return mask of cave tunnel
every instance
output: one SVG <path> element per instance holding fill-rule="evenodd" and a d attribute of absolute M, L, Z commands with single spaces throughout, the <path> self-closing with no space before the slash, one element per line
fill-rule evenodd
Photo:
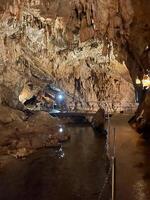
<path fill-rule="evenodd" d="M 101 0 L 22 0 L 0 0 L 0 133 L 0 200 L 81 200 L 150 200 L 150 194 L 150 64 L 150 3 L 146 0 L 113 0 L 109 1 Z"/>

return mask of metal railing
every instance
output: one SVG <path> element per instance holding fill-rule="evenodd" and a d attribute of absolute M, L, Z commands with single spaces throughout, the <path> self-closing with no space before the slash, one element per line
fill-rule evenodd
<path fill-rule="evenodd" d="M 113 136 L 113 152 L 111 157 L 112 167 L 112 195 L 111 196 L 112 200 L 115 200 L 116 195 L 115 190 L 116 192 L 116 131 L 114 127 Z"/>
<path fill-rule="evenodd" d="M 67 106 L 69 110 L 80 110 L 96 112 L 100 107 L 104 109 L 106 113 L 122 113 L 120 112 L 127 113 L 133 113 L 135 112 L 137 108 L 137 104 L 132 102 L 128 102 L 120 103 L 113 104 L 112 102 L 96 101 L 90 101 L 85 103 L 77 101 L 78 102 L 71 101 L 73 102 L 67 102 Z"/>
<path fill-rule="evenodd" d="M 107 113 L 108 117 L 107 124 L 107 134 L 106 145 L 107 157 L 109 158 L 110 164 L 108 172 L 104 180 L 104 183 L 99 193 L 98 200 L 103 200 L 104 198 L 104 194 L 106 187 L 109 183 L 110 178 L 111 180 L 111 200 L 115 200 L 116 198 L 116 128 L 112 128 L 111 125 L 111 120 L 109 116 L 109 113 Z"/>

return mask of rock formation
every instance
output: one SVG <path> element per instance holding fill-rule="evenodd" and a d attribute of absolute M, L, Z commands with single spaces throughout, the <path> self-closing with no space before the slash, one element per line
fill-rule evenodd
<path fill-rule="evenodd" d="M 104 132 L 105 124 L 105 113 L 104 109 L 100 108 L 96 113 L 93 118 L 92 121 L 92 126 L 94 130 L 100 132 L 100 133 L 104 133 L 105 131 Z"/>
<path fill-rule="evenodd" d="M 121 25 L 121 19 L 116 19 L 118 5 L 116 1 L 112 2 L 99 2 L 89 1 L 89 3 L 80 1 L 72 1 L 68 5 L 66 1 L 57 1 L 53 2 L 43 1 L 25 1 L 24 4 L 15 2 L 14 6 L 8 4 L 1 18 L 1 41 L 2 45 L 1 54 L 2 71 L 1 80 L 1 86 L 2 90 L 9 94 L 4 94 L 1 98 L 1 102 L 14 107 L 18 106 L 18 97 L 21 90 L 27 82 L 32 82 L 35 87 L 40 86 L 42 87 L 44 83 L 53 82 L 58 86 L 72 95 L 78 97 L 80 104 L 98 108 L 97 101 L 106 102 L 109 106 L 111 110 L 118 110 L 121 103 L 125 106 L 130 102 L 134 103 L 134 89 L 124 60 L 120 62 L 116 59 L 119 55 L 114 48 L 115 44 L 114 42 L 115 29 L 113 23 L 118 23 L 118 30 Z M 128 32 L 130 22 L 132 18 L 133 12 L 129 5 L 128 12 L 128 16 L 125 23 L 126 28 L 125 33 Z M 125 89 L 127 93 L 124 95 Z M 11 100 L 9 96 L 12 96 Z"/>
<path fill-rule="evenodd" d="M 32 83 L 35 94 L 42 90 L 47 84 L 52 83 L 71 95 L 78 98 L 78 106 L 83 108 L 98 109 L 100 105 L 104 108 L 110 111 L 119 111 L 130 104 L 135 105 L 135 81 L 136 77 L 142 78 L 149 68 L 150 58 L 149 54 L 150 32 L 149 12 L 150 8 L 150 4 L 145 0 L 139 0 L 138 2 L 134 0 L 74 0 L 26 0 L 6 1 L 0 0 L 0 40 L 1 44 L 0 53 L 0 103 L 15 108 L 23 109 L 23 104 L 19 100 L 19 96 L 27 84 Z"/>
<path fill-rule="evenodd" d="M 143 134 L 143 135 L 146 139 L 150 137 L 149 132 L 150 134 L 150 91 L 148 90 L 144 95 L 143 100 L 139 106 L 135 114 L 129 121 L 129 122 L 132 126 L 134 128 L 141 134 Z"/>
<path fill-rule="evenodd" d="M 14 156 L 18 158 L 19 157 L 24 157 L 37 150 L 44 147 L 56 147 L 61 145 L 61 142 L 68 140 L 70 136 L 67 132 L 59 133 L 59 127 L 61 122 L 60 121 L 49 116 L 49 114 L 45 112 L 41 112 L 31 113 L 30 117 L 25 114 L 24 112 L 9 108 L 9 107 L 4 106 L 0 106 L 0 153 L 3 154 L 9 154 Z"/>

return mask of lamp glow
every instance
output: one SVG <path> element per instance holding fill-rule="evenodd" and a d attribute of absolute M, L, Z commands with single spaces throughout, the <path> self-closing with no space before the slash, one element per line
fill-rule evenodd
<path fill-rule="evenodd" d="M 61 101 L 65 98 L 64 97 L 62 94 L 59 94 L 57 97 L 58 100 Z"/>
<path fill-rule="evenodd" d="M 143 80 L 145 79 L 142 80 L 143 87 L 150 87 L 150 78 L 149 80 L 147 79 Z"/>
<path fill-rule="evenodd" d="M 136 83 L 137 85 L 141 84 L 141 80 L 138 78 L 136 78 Z"/>
<path fill-rule="evenodd" d="M 143 78 L 142 83 L 144 88 L 145 87 L 150 87 L 150 77 L 148 75 L 144 75 Z"/>
<path fill-rule="evenodd" d="M 59 133 L 62 133 L 63 132 L 63 128 L 61 126 L 59 129 Z"/>

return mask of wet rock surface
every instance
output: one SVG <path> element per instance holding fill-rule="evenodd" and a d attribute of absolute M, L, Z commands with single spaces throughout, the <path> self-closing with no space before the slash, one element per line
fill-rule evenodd
<path fill-rule="evenodd" d="M 23 112 L 8 108 L 9 107 L 0 106 L 0 133 L 1 131 L 0 138 L 0 148 L 1 154 L 10 154 L 16 157 L 22 157 L 26 156 L 35 151 L 41 148 L 48 147 L 52 147 L 59 146 L 62 142 L 66 141 L 71 138 L 70 137 L 69 133 L 64 132 L 60 134 L 58 131 L 59 127 L 61 123 L 57 118 L 52 118 L 48 113 L 40 111 L 32 114 L 29 118 Z"/>

